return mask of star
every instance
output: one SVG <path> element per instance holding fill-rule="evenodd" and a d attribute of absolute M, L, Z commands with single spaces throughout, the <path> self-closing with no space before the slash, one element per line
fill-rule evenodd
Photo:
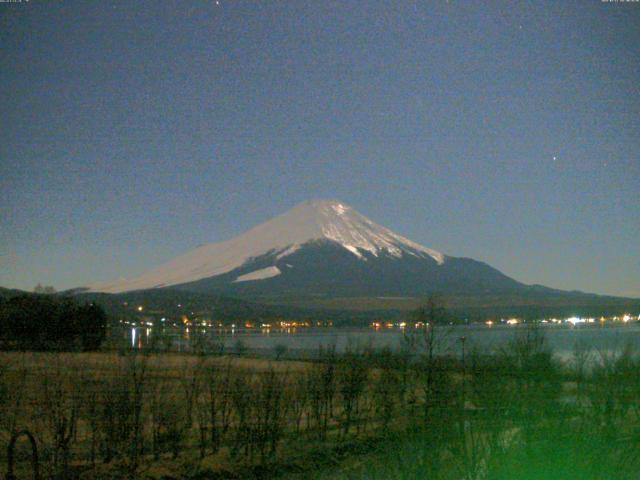
<path fill-rule="evenodd" d="M 556 161 L 557 159 L 557 157 L 555 156 L 553 156 L 553 161 Z"/>

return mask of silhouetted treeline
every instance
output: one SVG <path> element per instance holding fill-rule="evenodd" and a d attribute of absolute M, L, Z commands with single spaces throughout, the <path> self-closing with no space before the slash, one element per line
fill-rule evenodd
<path fill-rule="evenodd" d="M 146 313 L 152 311 L 168 318 L 180 319 L 183 314 L 209 317 L 214 321 L 228 324 L 241 321 L 271 322 L 280 320 L 301 321 L 331 321 L 334 326 L 361 327 L 369 326 L 372 321 L 412 321 L 419 312 L 392 308 L 381 309 L 374 304 L 362 310 L 347 310 L 339 308 L 301 307 L 265 304 L 213 294 L 197 293 L 169 288 L 112 294 L 83 292 L 79 290 L 67 292 L 80 302 L 94 303 L 101 306 L 116 326 L 119 319 L 135 321 L 139 314 L 136 306 L 143 305 Z M 562 297 L 549 296 L 544 298 L 534 297 L 528 298 L 520 296 L 511 298 L 486 297 L 469 299 L 440 295 L 440 302 L 447 307 L 436 323 L 458 324 L 495 319 L 515 317 L 531 320 L 556 317 L 563 318 L 572 316 L 591 317 L 618 315 L 639 311 L 640 300 L 574 294 L 575 302 L 562 303 Z M 20 291 L 0 288 L 0 298 L 8 299 L 25 293 Z"/>
<path fill-rule="evenodd" d="M 0 345 L 5 349 L 34 350 L 94 350 L 100 347 L 106 332 L 106 316 L 102 308 L 94 304 L 80 304 L 72 298 L 49 295 L 30 294 L 16 296 L 6 300 L 0 299 Z"/>
<path fill-rule="evenodd" d="M 102 306 L 111 320 L 123 319 L 134 320 L 140 315 L 136 308 L 139 304 L 144 306 L 145 312 L 160 312 L 168 318 L 180 319 L 185 313 L 188 317 L 205 315 L 215 321 L 227 324 L 248 321 L 258 322 L 263 321 L 269 322 L 283 320 L 311 321 L 311 322 L 332 320 L 334 326 L 368 326 L 372 319 L 402 319 L 401 311 L 356 311 L 332 309 L 301 308 L 292 306 L 263 304 L 214 294 L 195 293 L 169 288 L 120 293 L 122 294 L 90 293 L 78 293 L 77 298 L 81 301 L 88 301 Z"/>
<path fill-rule="evenodd" d="M 317 322 L 330 320 L 335 327 L 367 327 L 373 321 L 410 321 L 424 313 L 424 305 L 414 311 L 405 309 L 401 310 L 394 308 L 381 309 L 373 303 L 363 310 L 349 310 L 342 308 L 298 307 L 283 305 L 273 305 L 210 294 L 188 292 L 169 288 L 115 294 L 93 293 L 82 293 L 77 296 L 82 301 L 89 301 L 102 306 L 111 319 L 134 319 L 138 316 L 137 305 L 144 305 L 145 312 L 156 311 L 169 318 L 180 318 L 184 313 L 191 317 L 191 311 L 197 315 L 204 314 L 213 320 L 227 324 L 242 321 L 269 322 L 281 320 Z M 537 320 L 545 318 L 565 318 L 576 315 L 584 317 L 595 317 L 617 315 L 639 311 L 640 300 L 575 295 L 575 302 L 562 303 L 562 297 L 554 303 L 554 297 L 536 298 L 504 298 L 486 297 L 483 304 L 481 299 L 475 299 L 467 306 L 464 299 L 437 294 L 439 306 L 447 306 L 439 311 L 436 323 L 449 324 L 463 324 L 476 321 L 481 322 L 490 319 L 517 317 L 528 320 Z"/>

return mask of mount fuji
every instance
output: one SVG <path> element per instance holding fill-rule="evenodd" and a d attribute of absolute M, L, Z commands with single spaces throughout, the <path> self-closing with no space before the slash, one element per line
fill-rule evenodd
<path fill-rule="evenodd" d="M 170 287 L 200 293 L 222 293 L 251 298 L 272 298 L 297 296 L 352 297 L 416 297 L 436 292 L 457 295 L 469 295 L 513 293 L 530 287 L 512 279 L 486 264 L 472 259 L 452 257 L 416 243 L 372 221 L 344 203 L 337 201 L 318 200 L 305 202 L 231 240 L 201 246 L 137 277 L 89 287 L 92 292 L 118 293 Z"/>

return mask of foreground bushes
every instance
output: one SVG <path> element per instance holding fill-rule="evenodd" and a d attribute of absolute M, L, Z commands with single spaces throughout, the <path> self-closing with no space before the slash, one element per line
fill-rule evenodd
<path fill-rule="evenodd" d="M 138 355 L 4 354 L 5 368 L 0 370 L 2 442 L 18 429 L 28 428 L 38 438 L 44 470 L 56 478 L 69 478 L 82 472 L 83 478 L 100 478 L 108 467 L 112 478 L 137 477 L 154 465 L 163 464 L 175 478 L 208 470 L 198 478 L 268 476 L 277 472 L 275 465 L 293 464 L 307 468 L 349 455 L 369 453 L 368 467 L 345 474 L 349 478 L 453 478 L 476 479 L 505 478 L 572 478 L 571 469 L 581 472 L 581 478 L 632 478 L 640 463 L 635 451 L 640 413 L 640 362 L 630 351 L 618 356 L 605 357 L 593 368 L 566 367 L 555 362 L 539 332 L 524 332 L 497 354 L 472 352 L 463 363 L 455 358 L 435 354 L 436 332 L 426 331 L 398 351 L 351 350 L 340 354 L 325 348 L 314 363 L 291 363 L 219 357 L 164 355 Z M 325 478 L 339 477 L 341 473 L 332 471 Z"/>

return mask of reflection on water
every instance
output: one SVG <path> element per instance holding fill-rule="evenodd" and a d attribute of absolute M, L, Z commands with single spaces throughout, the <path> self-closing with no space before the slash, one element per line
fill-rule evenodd
<path fill-rule="evenodd" d="M 154 329 L 137 327 L 130 330 L 127 335 L 129 343 L 133 348 L 141 348 L 160 343 L 179 351 L 190 351 L 199 340 L 204 345 L 215 345 L 231 352 L 240 343 L 247 349 L 259 352 L 273 351 L 277 346 L 285 345 L 289 352 L 315 352 L 322 346 L 334 346 L 339 353 L 350 347 L 390 348 L 395 349 L 400 348 L 405 340 L 406 334 L 403 329 L 379 330 L 368 328 L 311 328 L 274 330 L 270 329 L 204 328 L 184 328 L 168 330 L 159 335 Z M 571 356 L 577 347 L 589 349 L 603 353 L 619 351 L 629 345 L 640 353 L 640 323 L 631 323 L 604 327 L 564 327 L 548 326 L 542 327 L 549 345 L 557 356 L 564 358 Z M 462 355 L 462 345 L 467 352 L 478 351 L 486 353 L 503 348 L 523 327 L 474 325 L 470 326 L 446 326 L 436 327 L 440 341 L 438 345 L 439 353 Z"/>

